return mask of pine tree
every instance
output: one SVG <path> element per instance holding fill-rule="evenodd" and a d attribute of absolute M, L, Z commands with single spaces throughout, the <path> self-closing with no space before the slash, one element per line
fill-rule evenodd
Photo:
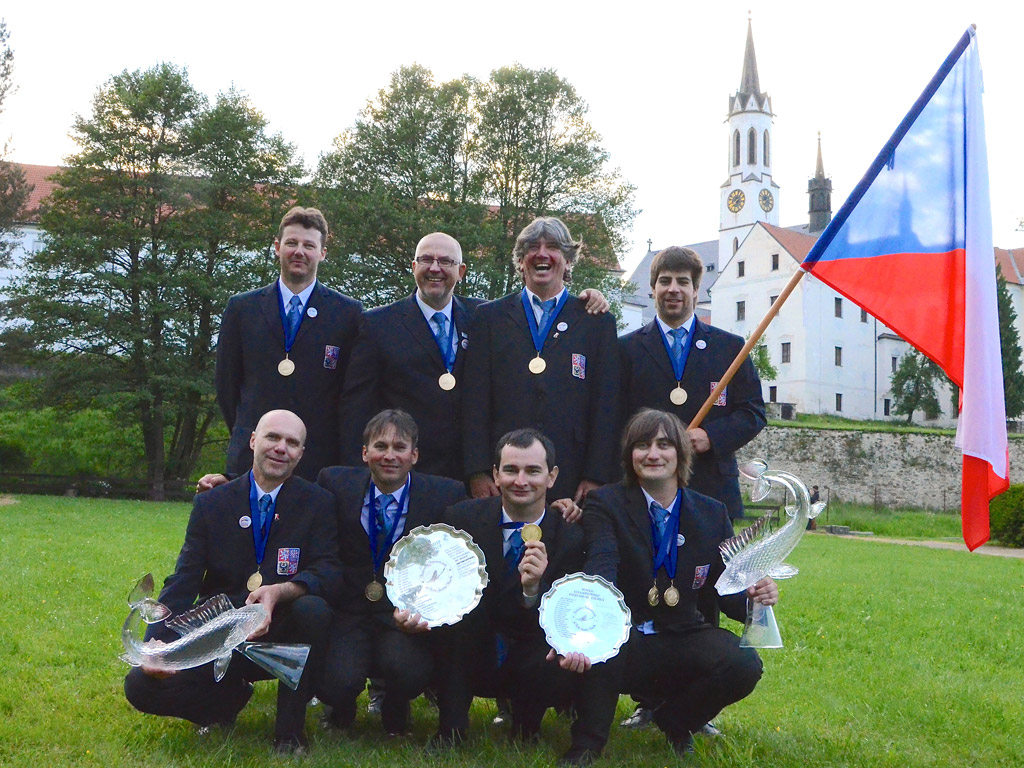
<path fill-rule="evenodd" d="M 1017 314 L 1013 306 L 1007 283 L 1001 272 L 997 269 L 997 298 L 1005 405 L 1007 418 L 1018 418 L 1024 411 L 1024 373 L 1021 366 L 1021 349 L 1019 335 L 1016 325 Z"/>

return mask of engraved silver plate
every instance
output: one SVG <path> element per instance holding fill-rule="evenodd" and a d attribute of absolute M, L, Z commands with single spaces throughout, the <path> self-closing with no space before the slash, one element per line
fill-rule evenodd
<path fill-rule="evenodd" d="M 612 584 L 600 576 L 576 573 L 558 578 L 541 600 L 539 610 L 539 623 L 544 630 L 548 644 L 562 655 L 571 652 L 583 653 L 594 663 L 602 662 L 614 657 L 628 639 L 631 623 L 631 613 L 621 592 Z"/>
<path fill-rule="evenodd" d="M 467 532 L 440 523 L 415 528 L 396 543 L 384 568 L 387 596 L 397 608 L 419 614 L 430 627 L 454 624 L 476 607 L 488 582 L 484 555 Z"/>

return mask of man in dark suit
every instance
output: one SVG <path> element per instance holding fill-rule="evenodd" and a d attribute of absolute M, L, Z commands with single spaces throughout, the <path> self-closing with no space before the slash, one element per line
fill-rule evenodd
<path fill-rule="evenodd" d="M 745 593 L 720 597 L 713 586 L 724 569 L 718 545 L 733 534 L 725 505 L 685 487 L 691 466 L 692 447 L 680 421 L 672 414 L 645 408 L 627 423 L 622 442 L 624 481 L 589 493 L 583 516 L 587 552 L 586 571 L 611 580 L 623 593 L 633 624 L 629 640 L 614 660 L 621 692 L 663 703 L 654 711 L 654 720 L 680 755 L 692 751 L 692 736 L 724 707 L 749 695 L 760 678 L 763 667 L 754 649 L 739 647 L 739 636 L 703 621 L 699 609 L 702 592 L 714 597 L 728 617 L 744 621 L 747 596 L 767 606 L 779 600 L 775 581 L 765 577 Z M 590 764 L 600 753 L 575 741 L 563 761 L 578 765 Z M 605 705 L 609 724 L 614 711 L 614 700 L 597 696 Z M 599 691 L 609 680 L 593 674 L 589 683 Z"/>
<path fill-rule="evenodd" d="M 415 527 L 440 522 L 445 508 L 465 498 L 465 487 L 461 482 L 411 471 L 418 458 L 418 425 L 406 412 L 386 409 L 373 417 L 365 427 L 362 457 L 368 468 L 332 467 L 320 471 L 319 484 L 334 494 L 345 586 L 335 608 L 335 619 L 319 697 L 332 706 L 329 722 L 339 728 L 347 728 L 356 718 L 356 699 L 370 676 L 382 678 L 385 691 L 381 707 L 382 725 L 390 735 L 407 731 L 410 701 L 427 687 L 433 671 L 432 651 L 424 635 L 404 633 L 394 622 L 395 609 L 384 591 L 383 567 L 395 542 Z"/>
<path fill-rule="evenodd" d="M 501 435 L 518 428 L 532 426 L 549 435 L 554 442 L 561 468 L 548 498 L 571 497 L 578 500 L 589 490 L 614 479 L 615 445 L 619 409 L 618 354 L 614 316 L 587 314 L 580 302 L 573 300 L 564 285 L 579 248 L 562 221 L 556 218 L 539 218 L 526 227 L 517 238 L 513 256 L 526 284 L 524 290 L 479 307 L 471 323 L 463 400 L 463 442 L 465 469 L 473 498 L 498 495 L 489 464 L 489 449 Z"/>
<path fill-rule="evenodd" d="M 245 472 L 253 459 L 247 441 L 260 415 L 271 409 L 286 408 L 296 412 L 308 427 L 307 448 L 297 472 L 300 476 L 313 481 L 322 467 L 337 464 L 340 457 L 338 426 L 339 399 L 361 312 L 361 303 L 319 284 L 316 279 L 318 266 L 326 256 L 327 223 L 318 209 L 295 207 L 285 215 L 273 244 L 280 266 L 280 278 L 266 287 L 231 297 L 222 318 L 217 351 L 216 380 L 217 399 L 231 435 L 227 453 L 227 474 L 232 476 Z"/>
<path fill-rule="evenodd" d="M 167 578 L 158 599 L 176 615 L 223 592 L 236 605 L 259 603 L 267 610 L 269 620 L 248 639 L 312 645 L 297 691 L 279 682 L 274 743 L 276 750 L 287 753 L 305 750 L 304 722 L 306 706 L 319 672 L 331 622 L 329 603 L 340 587 L 341 573 L 337 557 L 337 528 L 329 493 L 291 474 L 303 453 L 305 430 L 300 418 L 288 411 L 271 411 L 261 418 L 249 440 L 254 456 L 251 472 L 196 497 L 174 573 Z M 128 702 L 144 713 L 184 718 L 203 726 L 230 726 L 253 692 L 250 681 L 269 678 L 268 674 L 245 658 L 236 655 L 220 683 L 215 681 L 211 664 L 170 674 L 146 667 L 131 669 L 124 682 Z M 148 639 L 169 642 L 178 637 L 171 630 L 153 625 Z"/>
<path fill-rule="evenodd" d="M 458 623 L 433 632 L 444 638 L 445 649 L 438 673 L 439 732 L 433 739 L 438 744 L 458 743 L 465 737 L 473 695 L 510 698 L 513 735 L 527 741 L 536 740 L 546 707 L 565 702 L 570 693 L 565 684 L 574 681 L 546 659 L 548 648 L 536 614 L 540 597 L 558 577 L 581 570 L 583 559 L 583 537 L 581 527 L 566 522 L 558 507 L 546 505 L 546 495 L 559 475 L 553 443 L 539 431 L 530 428 L 511 431 L 497 442 L 492 473 L 501 496 L 465 501 L 448 509 L 443 521 L 470 534 L 484 554 L 489 580 L 479 605 Z"/>
<path fill-rule="evenodd" d="M 699 321 L 693 314 L 704 266 L 699 256 L 688 248 L 670 247 L 657 254 L 651 263 L 651 284 L 657 312 L 656 320 L 620 339 L 620 351 L 623 424 L 641 408 L 648 407 L 673 413 L 687 424 L 695 415 L 744 344 L 744 339 Z M 749 356 L 698 428 L 688 431 L 696 456 L 690 488 L 725 503 L 732 518 L 743 517 L 735 452 L 751 441 L 766 424 L 760 381 Z"/>

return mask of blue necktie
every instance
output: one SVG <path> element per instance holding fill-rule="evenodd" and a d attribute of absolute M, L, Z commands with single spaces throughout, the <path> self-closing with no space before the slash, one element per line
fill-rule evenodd
<path fill-rule="evenodd" d="M 394 498 L 393 494 L 382 494 L 376 498 L 375 513 L 377 532 L 377 550 L 379 553 L 386 544 L 387 534 L 387 511 Z"/>
<path fill-rule="evenodd" d="M 286 316 L 288 327 L 288 337 L 289 343 L 293 343 L 300 323 L 302 302 L 298 295 L 293 295 L 289 302 L 289 309 Z"/>
<path fill-rule="evenodd" d="M 671 351 L 675 365 L 679 365 L 681 361 L 683 349 L 683 343 L 687 332 L 685 328 L 670 329 L 670 334 L 673 338 Z"/>
<path fill-rule="evenodd" d="M 442 355 L 442 358 L 446 360 L 450 352 L 450 348 L 445 348 L 449 340 L 446 330 L 447 326 L 447 317 L 441 312 L 435 312 L 432 319 L 436 326 L 434 334 L 437 343 Z"/>
<path fill-rule="evenodd" d="M 541 319 L 538 325 L 540 331 L 544 330 L 557 303 L 557 297 L 546 301 L 541 301 L 538 296 L 534 296 L 533 301 L 534 305 L 540 307 L 542 311 Z"/>
<path fill-rule="evenodd" d="M 510 575 L 514 572 L 518 565 L 524 549 L 524 542 L 522 538 L 521 531 L 522 523 L 518 523 L 512 533 L 507 540 L 508 548 L 504 556 L 506 567 L 506 576 Z M 506 527 L 512 527 L 511 525 L 505 524 Z"/>
<path fill-rule="evenodd" d="M 264 532 L 269 516 L 273 500 L 270 494 L 265 494 L 258 500 L 258 507 L 260 516 L 259 525 L 259 530 Z"/>
<path fill-rule="evenodd" d="M 666 528 L 670 515 L 669 511 L 662 506 L 656 501 L 652 501 L 651 506 L 651 513 L 656 525 L 659 540 L 663 539 L 665 534 Z"/>

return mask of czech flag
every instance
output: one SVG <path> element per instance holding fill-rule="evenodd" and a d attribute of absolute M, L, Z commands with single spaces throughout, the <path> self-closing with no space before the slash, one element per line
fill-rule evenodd
<path fill-rule="evenodd" d="M 957 443 L 963 455 L 962 526 L 965 543 L 971 551 L 989 539 L 988 501 L 1009 487 L 1009 471 L 986 149 L 982 105 L 982 76 L 974 27 L 966 32 L 803 262 L 802 267 L 879 319 L 941 367 L 961 391 Z"/>

